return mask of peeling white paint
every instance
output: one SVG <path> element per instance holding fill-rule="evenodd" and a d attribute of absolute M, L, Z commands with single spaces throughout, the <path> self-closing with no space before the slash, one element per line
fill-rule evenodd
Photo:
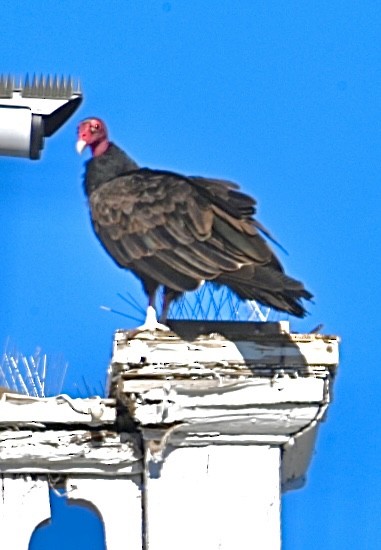
<path fill-rule="evenodd" d="M 68 473 L 97 473 L 105 475 L 123 475 L 141 471 L 141 452 L 135 439 L 131 436 L 124 444 L 120 440 L 120 435 L 113 432 L 94 432 L 83 430 L 70 431 L 63 430 L 35 432 L 28 430 L 20 431 L 6 431 L 0 432 L 0 463 L 1 471 L 17 473 L 24 472 L 42 473 L 51 472 L 63 474 Z"/>
<path fill-rule="evenodd" d="M 27 550 L 30 537 L 35 527 L 50 516 L 48 484 L 51 475 L 65 476 L 68 500 L 96 507 L 104 524 L 107 550 L 119 550 L 122 542 L 130 550 L 194 549 L 223 550 L 243 549 L 280 550 L 280 491 L 301 487 L 314 449 L 317 431 L 331 400 L 331 387 L 338 360 L 338 339 L 332 336 L 289 334 L 287 326 L 268 323 L 250 323 L 248 334 L 238 325 L 219 325 L 225 336 L 216 333 L 186 341 L 173 333 L 116 333 L 109 377 L 112 398 L 72 399 L 66 395 L 41 399 L 3 393 L 0 402 L 0 468 L 2 484 L 0 507 L 0 526 L 4 547 Z M 126 408 L 117 416 L 116 401 Z M 15 539 L 8 539 L 14 533 L 16 520 L 18 527 Z M 229 339 L 226 335 L 231 328 L 235 334 Z"/>
<path fill-rule="evenodd" d="M 98 397 L 85 399 L 73 399 L 68 396 L 64 395 L 48 398 L 36 398 L 18 394 L 4 393 L 0 401 L 0 421 L 1 425 L 12 424 L 30 424 L 31 422 L 45 424 L 55 423 L 72 424 L 86 424 L 95 426 L 115 423 L 116 414 L 113 400 L 104 400 Z"/>
<path fill-rule="evenodd" d="M 113 363 L 125 364 L 125 363 L 141 365 L 145 363 L 158 364 L 191 365 L 195 363 L 202 364 L 225 364 L 229 363 L 246 364 L 251 362 L 266 365 L 320 365 L 338 365 L 338 350 L 336 337 L 325 337 L 315 334 L 300 335 L 279 333 L 275 334 L 255 334 L 249 335 L 243 340 L 230 341 L 218 334 L 213 334 L 206 336 L 199 336 L 195 341 L 186 343 L 172 333 L 156 333 L 154 339 L 148 334 L 144 333 L 137 339 L 129 339 L 128 331 L 118 331 L 115 336 L 113 354 Z"/>

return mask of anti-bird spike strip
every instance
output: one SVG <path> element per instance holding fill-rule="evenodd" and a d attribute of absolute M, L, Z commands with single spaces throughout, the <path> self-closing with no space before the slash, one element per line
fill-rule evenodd
<path fill-rule="evenodd" d="M 27 74 L 25 81 L 24 87 L 20 90 L 23 97 L 35 97 L 51 99 L 70 99 L 73 95 L 81 95 L 79 84 L 75 87 L 74 82 L 72 77 L 65 78 L 63 75 L 60 80 L 57 75 L 45 77 L 41 75 L 39 79 L 34 74 L 31 85 L 29 82 L 29 77 Z"/>
<path fill-rule="evenodd" d="M 18 79 L 20 84 L 16 85 L 16 79 L 10 75 L 0 75 L 0 98 L 11 98 L 14 92 L 19 92 L 23 98 L 67 99 L 69 99 L 74 95 L 82 95 L 79 79 L 75 85 L 74 80 L 71 76 L 66 78 L 62 75 L 60 79 L 57 75 L 51 76 L 52 75 L 45 76 L 41 75 L 39 78 L 34 74 L 31 81 L 27 73 L 23 86 L 20 79 Z"/>
<path fill-rule="evenodd" d="M 11 98 L 13 94 L 13 91 L 15 87 L 15 83 L 14 80 L 10 75 L 6 76 L 4 75 L 0 75 L 0 98 Z"/>

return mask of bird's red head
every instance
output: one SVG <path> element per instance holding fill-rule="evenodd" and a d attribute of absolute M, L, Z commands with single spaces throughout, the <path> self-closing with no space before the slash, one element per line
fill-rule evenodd
<path fill-rule="evenodd" d="M 106 125 L 100 118 L 87 118 L 80 123 L 78 127 L 78 138 L 76 146 L 78 153 L 82 153 L 84 149 L 88 146 L 91 148 L 93 156 L 98 156 L 104 153 L 108 149 L 109 144 Z"/>

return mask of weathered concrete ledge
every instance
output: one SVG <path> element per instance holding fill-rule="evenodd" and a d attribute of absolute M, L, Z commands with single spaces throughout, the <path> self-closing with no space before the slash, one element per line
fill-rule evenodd
<path fill-rule="evenodd" d="M 315 334 L 291 334 L 287 323 L 219 323 L 173 322 L 174 333 L 138 334 L 131 331 L 116 331 L 109 380 L 111 395 L 121 401 L 141 428 L 144 439 L 151 442 L 150 448 L 159 453 L 168 445 L 180 447 L 230 444 L 237 445 L 260 444 L 280 446 L 282 451 L 282 482 L 283 490 L 302 486 L 313 451 L 318 425 L 323 419 L 332 397 L 332 384 L 338 363 L 338 337 Z"/>

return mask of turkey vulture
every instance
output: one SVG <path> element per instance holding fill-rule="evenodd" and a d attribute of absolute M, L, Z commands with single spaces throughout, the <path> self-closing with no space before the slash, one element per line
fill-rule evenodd
<path fill-rule="evenodd" d="M 255 300 L 264 305 L 301 317 L 306 314 L 301 299 L 312 299 L 312 294 L 305 289 L 302 283 L 286 275 L 278 259 L 268 245 L 263 235 L 273 240 L 267 230 L 254 218 L 256 201 L 240 191 L 238 186 L 232 182 L 207 178 L 181 175 L 173 172 L 139 167 L 128 155 L 109 140 L 106 126 L 100 118 L 88 118 L 79 123 L 77 147 L 79 154 L 89 145 L 93 157 L 85 164 L 84 190 L 89 200 L 92 225 L 102 245 L 120 267 L 130 269 L 141 281 L 148 298 L 147 322 L 152 329 L 158 326 L 154 309 L 155 293 L 161 284 L 164 288 L 164 300 L 161 320 L 165 322 L 170 303 L 187 291 L 194 290 L 205 281 L 227 286 L 242 299 Z"/>

